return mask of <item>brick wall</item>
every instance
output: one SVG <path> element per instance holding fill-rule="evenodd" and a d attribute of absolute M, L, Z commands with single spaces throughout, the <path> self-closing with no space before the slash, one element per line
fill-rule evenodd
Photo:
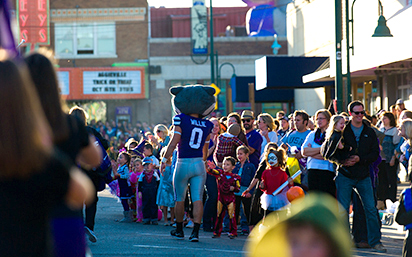
<path fill-rule="evenodd" d="M 60 59 L 58 64 L 62 67 L 107 67 L 116 62 L 133 62 L 137 59 L 148 59 L 147 45 L 148 29 L 148 16 L 146 12 L 145 19 L 142 21 L 116 21 L 116 50 L 117 58 L 106 58 L 84 59 L 76 59 L 74 63 L 72 59 Z M 79 10 L 83 8 L 110 8 L 133 7 L 145 7 L 147 12 L 147 0 L 124 0 L 120 1 L 104 0 L 91 0 L 87 1 L 75 0 L 71 1 L 61 0 L 50 0 L 50 9 L 75 9 L 77 4 L 79 6 Z M 51 48 L 54 49 L 54 24 L 51 22 L 50 38 L 51 36 Z M 107 20 L 111 20 L 109 16 Z"/>

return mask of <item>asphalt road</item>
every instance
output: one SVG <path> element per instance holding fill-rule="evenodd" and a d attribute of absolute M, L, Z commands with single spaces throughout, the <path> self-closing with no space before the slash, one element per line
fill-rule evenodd
<path fill-rule="evenodd" d="M 90 250 L 95 257 L 113 257 L 164 256 L 177 256 L 181 257 L 192 256 L 212 257 L 213 256 L 228 256 L 232 257 L 241 256 L 246 256 L 246 252 L 243 248 L 248 237 L 244 236 L 240 236 L 234 239 L 230 239 L 223 233 L 221 238 L 215 239 L 211 238 L 212 233 L 200 231 L 198 243 L 188 242 L 191 231 L 188 227 L 184 229 L 185 235 L 185 240 L 178 240 L 170 236 L 171 226 L 164 226 L 162 221 L 157 225 L 143 225 L 140 223 L 119 223 L 114 220 L 123 218 L 121 203 L 106 190 L 99 193 L 98 210 L 96 220 L 95 232 L 98 238 L 97 243 L 89 243 Z M 388 250 L 386 254 L 372 252 L 370 249 L 354 250 L 354 256 L 401 256 L 404 232 L 398 229 L 396 222 L 391 226 L 382 226 L 382 242 Z M 405 182 L 402 186 L 402 189 L 406 186 Z"/>

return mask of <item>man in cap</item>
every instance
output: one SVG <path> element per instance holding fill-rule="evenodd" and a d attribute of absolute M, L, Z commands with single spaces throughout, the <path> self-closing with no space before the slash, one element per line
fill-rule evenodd
<path fill-rule="evenodd" d="M 262 137 L 258 131 L 254 129 L 254 123 L 255 119 L 253 111 L 248 110 L 244 110 L 241 115 L 242 123 L 244 130 L 245 130 L 248 143 L 250 151 L 249 159 L 251 163 L 255 165 L 256 169 L 258 168 L 260 156 L 261 156 L 261 145 L 263 141 Z"/>

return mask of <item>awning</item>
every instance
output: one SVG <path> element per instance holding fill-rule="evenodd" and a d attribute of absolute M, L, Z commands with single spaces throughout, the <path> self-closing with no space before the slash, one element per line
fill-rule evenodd
<path fill-rule="evenodd" d="M 231 79 L 232 97 L 232 102 L 249 102 L 249 83 L 255 84 L 255 76 L 236 76 Z M 255 102 L 286 102 L 293 101 L 294 97 L 294 89 L 271 89 L 267 88 L 259 91 L 255 91 Z"/>
<path fill-rule="evenodd" d="M 303 83 L 302 76 L 315 72 L 329 57 L 305 57 L 283 56 L 265 56 L 255 61 L 256 86 L 256 90 L 259 90 L 267 88 L 286 89 L 308 88 L 323 87 L 321 86 L 334 85 L 330 81 Z"/>

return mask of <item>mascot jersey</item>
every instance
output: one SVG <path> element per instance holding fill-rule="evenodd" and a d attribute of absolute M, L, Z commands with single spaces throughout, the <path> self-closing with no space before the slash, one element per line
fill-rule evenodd
<path fill-rule="evenodd" d="M 213 127 L 213 123 L 205 119 L 197 118 L 184 114 L 178 114 L 173 119 L 173 125 L 180 127 L 182 131 L 181 135 L 181 139 L 178 145 L 178 158 L 194 158 L 203 157 L 203 147 L 207 138 L 211 132 Z"/>

